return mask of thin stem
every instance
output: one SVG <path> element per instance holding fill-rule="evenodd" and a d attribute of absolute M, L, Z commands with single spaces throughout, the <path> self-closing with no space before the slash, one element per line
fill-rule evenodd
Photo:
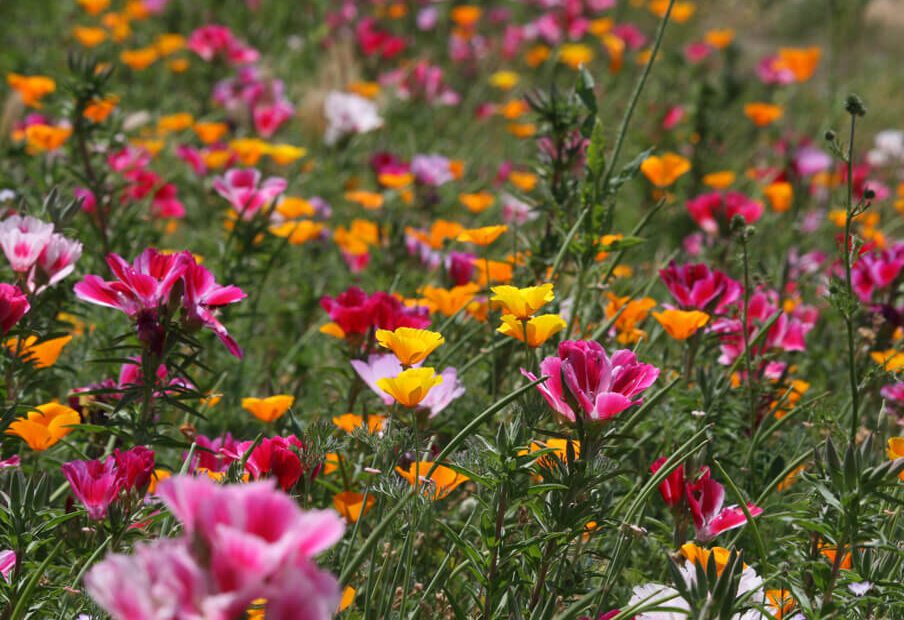
<path fill-rule="evenodd" d="M 848 149 L 846 160 L 847 168 L 847 187 L 844 249 L 845 282 L 848 304 L 846 304 L 844 315 L 847 333 L 848 357 L 848 366 L 852 405 L 850 435 L 851 443 L 855 440 L 859 424 L 859 407 L 860 401 L 856 366 L 855 361 L 854 309 L 849 305 L 855 303 L 852 282 L 852 259 L 853 243 L 851 233 L 852 220 L 854 215 L 853 190 L 853 155 L 856 119 L 856 114 L 851 114 L 851 119 Z"/>

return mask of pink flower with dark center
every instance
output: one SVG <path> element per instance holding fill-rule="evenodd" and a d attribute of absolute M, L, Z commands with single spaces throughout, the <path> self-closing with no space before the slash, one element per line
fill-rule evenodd
<path fill-rule="evenodd" d="M 696 539 L 702 542 L 708 542 L 723 532 L 740 527 L 746 523 L 747 519 L 743 509 L 737 506 L 723 507 L 725 491 L 723 486 L 710 477 L 707 467 L 697 482 L 686 484 L 686 496 L 694 522 Z M 752 517 L 756 517 L 764 510 L 748 502 L 747 508 Z"/>
<path fill-rule="evenodd" d="M 91 520 L 103 520 L 106 516 L 110 505 L 116 498 L 121 488 L 122 482 L 116 471 L 115 462 L 111 457 L 104 462 L 97 460 L 85 461 L 77 460 L 63 464 L 61 468 L 74 494 L 85 507 Z"/>
<path fill-rule="evenodd" d="M 570 422 L 575 422 L 577 415 L 572 405 L 577 405 L 580 414 L 589 422 L 604 422 L 616 416 L 630 406 L 642 403 L 642 399 L 636 398 L 654 383 L 659 375 L 659 369 L 651 365 L 638 362 L 633 352 L 626 350 L 615 351 L 610 359 L 600 344 L 594 341 L 564 341 L 559 345 L 558 356 L 545 358 L 540 365 L 540 371 L 549 379 L 537 387 L 554 411 Z M 533 382 L 538 378 L 522 368 L 521 373 Z"/>
<path fill-rule="evenodd" d="M 240 169 L 236 168 L 226 172 L 224 176 L 215 178 L 213 182 L 214 189 L 229 202 L 236 212 L 245 220 L 251 220 L 258 211 L 275 200 L 287 188 L 287 180 L 277 177 L 270 177 L 261 182 L 261 173 L 255 169 Z"/>
<path fill-rule="evenodd" d="M 659 270 L 660 278 L 678 304 L 685 309 L 694 309 L 719 314 L 724 313 L 741 298 L 743 286 L 718 270 L 712 270 L 704 263 L 677 265 L 673 260 L 665 269 Z"/>
<path fill-rule="evenodd" d="M 855 293 L 865 303 L 870 303 L 876 290 L 885 289 L 897 280 L 904 265 L 904 243 L 898 243 L 889 249 L 864 253 L 857 258 L 852 270 L 852 285 Z"/>
<path fill-rule="evenodd" d="M 4 336 L 11 330 L 28 311 L 31 308 L 27 297 L 17 286 L 5 283 L 0 283 L 0 331 Z"/>

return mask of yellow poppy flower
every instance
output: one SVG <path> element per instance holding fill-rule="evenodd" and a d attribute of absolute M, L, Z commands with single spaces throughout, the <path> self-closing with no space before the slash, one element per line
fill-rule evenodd
<path fill-rule="evenodd" d="M 420 291 L 429 308 L 446 316 L 453 316 L 467 306 L 474 298 L 480 290 L 479 286 L 473 283 L 469 283 L 464 285 L 454 287 L 450 289 L 446 289 L 427 285 Z"/>
<path fill-rule="evenodd" d="M 65 126 L 54 126 L 43 124 L 35 124 L 28 126 L 25 130 L 25 137 L 27 145 L 27 151 L 31 154 L 54 151 L 62 147 L 71 135 L 72 131 L 71 127 Z"/>
<path fill-rule="evenodd" d="M 715 547 L 708 549 L 699 546 L 693 543 L 685 543 L 680 549 L 681 554 L 689 561 L 702 567 L 705 569 L 708 565 L 711 556 L 714 557 L 717 574 L 721 574 L 730 559 L 731 551 L 728 549 L 720 547 Z"/>
<path fill-rule="evenodd" d="M 704 185 L 717 190 L 725 189 L 731 186 L 735 182 L 736 176 L 734 172 L 730 171 L 719 171 L 704 175 L 702 180 Z"/>
<path fill-rule="evenodd" d="M 461 242 L 469 242 L 481 246 L 486 246 L 491 244 L 496 240 L 504 233 L 508 230 L 508 226 L 504 225 L 497 225 L 493 226 L 489 226 L 473 229 L 465 229 L 458 235 L 457 240 Z"/>
<path fill-rule="evenodd" d="M 752 102 L 744 105 L 744 114 L 758 127 L 764 127 L 771 124 L 782 117 L 784 112 L 783 107 L 775 104 L 761 102 Z"/>
<path fill-rule="evenodd" d="M 120 60 L 130 68 L 135 71 L 142 71 L 154 63 L 159 57 L 157 50 L 153 47 L 146 47 L 137 49 L 125 50 L 120 53 Z"/>
<path fill-rule="evenodd" d="M 375 498 L 372 493 L 368 495 L 365 502 L 363 494 L 351 491 L 343 491 L 333 496 L 333 504 L 336 510 L 347 522 L 354 523 L 367 514 L 375 503 Z"/>
<path fill-rule="evenodd" d="M 113 111 L 116 107 L 119 101 L 119 96 L 111 95 L 101 99 L 95 99 L 87 104 L 83 112 L 83 116 L 94 123 L 102 123 Z"/>
<path fill-rule="evenodd" d="M 577 69 L 591 62 L 594 58 L 594 53 L 590 46 L 582 43 L 565 43 L 559 49 L 559 54 L 558 58 L 559 62 L 573 69 Z"/>
<path fill-rule="evenodd" d="M 29 336 L 20 344 L 18 338 L 12 338 L 5 343 L 11 353 L 19 352 L 19 358 L 30 362 L 38 369 L 50 367 L 56 363 L 64 347 L 72 340 L 73 336 L 69 335 L 37 343 L 37 336 Z"/>
<path fill-rule="evenodd" d="M 7 82 L 10 87 L 18 93 L 24 105 L 28 107 L 41 108 L 40 100 L 47 95 L 54 92 L 56 89 L 55 81 L 50 77 L 39 75 L 27 76 L 15 73 L 9 73 L 7 76 Z"/>
<path fill-rule="evenodd" d="M 266 153 L 277 165 L 289 165 L 307 155 L 307 149 L 287 144 L 276 144 L 270 146 L 266 149 Z"/>
<path fill-rule="evenodd" d="M 34 411 L 29 411 L 26 416 L 13 421 L 5 432 L 23 439 L 32 450 L 39 451 L 45 450 L 57 443 L 60 439 L 71 432 L 71 427 L 80 424 L 80 417 L 78 412 L 60 403 L 52 402 L 36 406 Z"/>
<path fill-rule="evenodd" d="M 888 458 L 894 460 L 904 458 L 904 436 L 897 437 L 893 437 L 888 440 L 887 454 Z M 899 473 L 899 479 L 904 481 L 904 471 Z"/>
<path fill-rule="evenodd" d="M 376 330 L 376 339 L 380 346 L 392 350 L 400 362 L 405 366 L 410 366 L 421 362 L 440 345 L 444 343 L 444 338 L 440 333 L 427 330 L 407 327 L 400 327 L 393 331 L 382 329 Z"/>
<path fill-rule="evenodd" d="M 444 465 L 438 465 L 427 479 L 426 475 L 433 465 L 431 461 L 419 461 L 410 464 L 407 470 L 398 467 L 394 469 L 413 486 L 417 485 L 426 495 L 434 500 L 440 500 L 446 497 L 458 486 L 469 480 L 469 478 Z"/>
<path fill-rule="evenodd" d="M 95 27 L 75 26 L 72 30 L 73 37 L 84 47 L 91 48 L 98 46 L 106 40 L 107 34 L 103 28 Z"/>
<path fill-rule="evenodd" d="M 660 312 L 654 312 L 653 316 L 663 327 L 670 336 L 677 340 L 685 340 L 694 335 L 697 331 L 708 323 L 710 317 L 707 313 L 699 311 L 687 311 L 675 309 L 667 309 Z"/>
<path fill-rule="evenodd" d="M 377 381 L 377 386 L 396 400 L 401 405 L 408 408 L 414 408 L 424 399 L 433 387 L 443 382 L 442 376 L 436 374 L 434 368 L 424 367 L 419 368 L 408 368 L 395 377 L 387 378 L 382 378 Z"/>
<path fill-rule="evenodd" d="M 508 180 L 518 189 L 525 192 L 530 192 L 536 187 L 538 180 L 536 175 L 532 173 L 523 171 L 511 171 L 508 176 Z"/>
<path fill-rule="evenodd" d="M 183 131 L 190 128 L 194 123 L 194 117 L 190 114 L 185 112 L 161 116 L 157 122 L 156 128 L 159 135 L 164 135 L 170 133 Z"/>
<path fill-rule="evenodd" d="M 767 601 L 767 606 L 774 617 L 779 620 L 788 616 L 794 609 L 796 605 L 796 601 L 788 590 L 782 589 L 769 589 L 765 593 Z"/>
<path fill-rule="evenodd" d="M 200 121 L 195 123 L 192 128 L 195 133 L 204 144 L 212 144 L 222 139 L 228 133 L 228 124 L 221 122 Z"/>
<path fill-rule="evenodd" d="M 382 194 L 363 190 L 349 191 L 345 195 L 345 199 L 358 204 L 362 207 L 368 210 L 376 210 L 382 207 L 384 200 Z"/>
<path fill-rule="evenodd" d="M 340 429 L 348 433 L 352 433 L 356 429 L 364 426 L 364 420 L 362 416 L 351 413 L 347 413 L 340 416 L 336 416 L 332 418 L 332 422 Z M 368 430 L 371 434 L 380 432 L 383 430 L 387 417 L 378 415 L 372 414 L 368 416 L 367 425 Z"/>
<path fill-rule="evenodd" d="M 780 213 L 788 211 L 791 207 L 794 198 L 792 185 L 788 182 L 781 181 L 771 183 L 762 190 L 774 211 Z"/>
<path fill-rule="evenodd" d="M 184 48 L 186 43 L 185 37 L 176 33 L 161 33 L 155 40 L 154 45 L 161 57 L 169 56 Z"/>
<path fill-rule="evenodd" d="M 719 29 L 707 31 L 704 36 L 705 42 L 717 49 L 723 49 L 729 46 L 733 41 L 735 37 L 735 30 L 729 28 L 727 29 Z"/>
<path fill-rule="evenodd" d="M 690 161 L 683 157 L 677 154 L 669 152 L 660 156 L 652 155 L 646 158 L 641 164 L 641 171 L 648 180 L 654 185 L 659 188 L 664 188 L 672 185 L 676 182 L 678 178 L 690 171 L 691 165 Z"/>
<path fill-rule="evenodd" d="M 264 398 L 244 398 L 242 401 L 242 407 L 260 420 L 267 423 L 273 422 L 283 416 L 294 403 L 294 396 L 282 394 L 284 395 L 276 395 Z"/>
<path fill-rule="evenodd" d="M 511 315 L 520 320 L 529 318 L 538 310 L 547 303 L 553 301 L 555 297 L 552 283 L 548 283 L 538 286 L 522 288 L 506 285 L 496 286 L 490 290 L 495 294 L 491 299 L 495 308 L 503 308 L 505 313 Z"/>
<path fill-rule="evenodd" d="M 527 344 L 531 347 L 535 348 L 544 344 L 547 340 L 567 326 L 566 322 L 558 314 L 545 314 L 532 317 L 526 321 L 526 336 L 524 321 L 512 315 L 503 315 L 501 319 L 502 323 L 497 331 Z"/>
<path fill-rule="evenodd" d="M 810 47 L 806 48 L 784 48 L 780 49 L 778 55 L 780 68 L 788 69 L 793 74 L 796 81 L 801 82 L 809 80 L 815 72 L 821 57 L 821 49 L 818 47 Z"/>
<path fill-rule="evenodd" d="M 520 77 L 515 71 L 502 70 L 504 71 L 498 71 L 492 74 L 489 79 L 490 85 L 501 90 L 510 90 L 518 84 Z"/>

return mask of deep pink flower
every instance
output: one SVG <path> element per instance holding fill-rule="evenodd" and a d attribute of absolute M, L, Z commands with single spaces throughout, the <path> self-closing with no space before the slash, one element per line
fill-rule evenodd
<path fill-rule="evenodd" d="M 6 468 L 19 467 L 21 462 L 21 457 L 18 455 L 14 455 L 6 459 L 0 459 L 0 470 Z"/>
<path fill-rule="evenodd" d="M 87 510 L 89 518 L 96 520 L 101 520 L 105 518 L 110 505 L 116 498 L 121 488 L 121 479 L 117 474 L 114 460 L 109 458 L 104 462 L 97 460 L 85 461 L 77 460 L 63 464 L 61 468 L 74 494 Z"/>
<path fill-rule="evenodd" d="M 8 333 L 30 309 L 30 305 L 27 297 L 17 286 L 5 283 L 0 283 L 0 331 L 4 335 Z"/>
<path fill-rule="evenodd" d="M 226 199 L 240 216 L 245 220 L 251 220 L 259 210 L 270 203 L 286 189 L 288 183 L 285 179 L 277 177 L 270 177 L 261 182 L 261 173 L 255 169 L 243 169 L 235 168 L 226 172 L 224 176 L 215 178 L 213 182 L 213 187 L 222 197 Z"/>
<path fill-rule="evenodd" d="M 37 290 L 40 291 L 61 281 L 73 272 L 76 263 L 81 256 L 83 247 L 80 242 L 69 239 L 58 233 L 54 233 L 38 258 L 37 264 L 40 272 L 40 277 Z"/>
<path fill-rule="evenodd" d="M 662 482 L 658 486 L 659 491 L 663 499 L 668 506 L 673 509 L 680 505 L 685 493 L 685 479 L 684 464 L 682 463 Z M 654 474 L 666 463 L 668 457 L 659 457 L 650 467 L 650 471 Z"/>
<path fill-rule="evenodd" d="M 743 509 L 737 506 L 723 507 L 725 491 L 723 486 L 710 477 L 708 467 L 699 480 L 693 483 L 686 483 L 686 496 L 694 521 L 696 538 L 701 542 L 708 542 L 721 533 L 744 525 L 747 519 Z M 763 509 L 748 502 L 747 507 L 751 515 L 755 517 L 762 513 Z"/>
<path fill-rule="evenodd" d="M 5 581 L 9 582 L 11 572 L 15 566 L 17 558 L 16 553 L 12 550 L 6 549 L 8 550 L 0 550 L 0 575 Z"/>
<path fill-rule="evenodd" d="M 752 224 L 759 220 L 763 213 L 763 205 L 759 202 L 751 199 L 742 193 L 734 191 L 727 192 L 712 192 L 700 195 L 686 202 L 686 207 L 690 216 L 707 234 L 716 235 L 721 231 L 726 232 L 731 221 L 736 214 L 743 217 L 747 224 Z"/>
<path fill-rule="evenodd" d="M 183 275 L 184 289 L 184 308 L 187 324 L 207 327 L 212 330 L 234 356 L 242 358 L 242 351 L 233 337 L 229 335 L 227 329 L 216 317 L 217 310 L 227 305 L 239 302 L 247 296 L 242 290 L 233 285 L 222 286 L 216 283 L 213 274 L 203 266 L 196 263 L 193 257 L 189 256 L 190 260 Z"/>
<path fill-rule="evenodd" d="M 742 295 L 742 285 L 718 270 L 712 270 L 704 263 L 677 265 L 673 260 L 665 269 L 659 270 L 660 277 L 674 299 L 683 309 L 694 309 L 719 314 L 726 312 Z"/>
<path fill-rule="evenodd" d="M 186 211 L 183 203 L 179 200 L 177 187 L 174 184 L 168 183 L 159 187 L 154 193 L 151 203 L 151 214 L 156 217 L 165 219 L 168 218 L 180 219 L 185 217 Z"/>
<path fill-rule="evenodd" d="M 94 213 L 96 209 L 96 198 L 91 190 L 83 187 L 78 187 L 73 190 L 73 194 L 76 199 L 82 199 L 81 209 L 86 213 Z"/>
<path fill-rule="evenodd" d="M 642 403 L 638 396 L 653 384 L 659 374 L 659 369 L 651 365 L 638 362 L 633 352 L 626 350 L 615 351 L 610 359 L 600 344 L 594 341 L 564 341 L 559 345 L 558 356 L 545 358 L 540 365 L 541 374 L 549 377 L 547 381 L 537 387 L 554 411 L 572 423 L 577 417 L 570 403 L 577 404 L 585 419 L 596 422 L 603 422 L 616 416 L 630 406 Z M 538 378 L 522 368 L 522 373 L 533 382 Z"/>
<path fill-rule="evenodd" d="M 373 328 L 393 330 L 399 327 L 425 328 L 430 325 L 429 310 L 422 306 L 407 307 L 399 299 L 379 290 L 370 296 L 358 287 L 351 287 L 337 297 L 325 296 L 320 299 L 321 307 L 328 313 L 332 321 L 336 322 L 346 334 L 366 334 Z"/>
<path fill-rule="evenodd" d="M 136 490 L 140 493 L 146 490 L 149 483 L 155 467 L 155 452 L 143 446 L 137 446 L 125 451 L 115 450 L 112 457 L 115 464 L 116 472 L 121 484 L 121 489 L 128 493 L 132 490 Z"/>
<path fill-rule="evenodd" d="M 284 100 L 279 100 L 273 103 L 256 105 L 253 109 L 252 116 L 256 132 L 264 138 L 268 138 L 274 135 L 281 125 L 291 118 L 294 110 L 291 104 Z"/>
<path fill-rule="evenodd" d="M 234 44 L 234 38 L 229 28 L 225 26 L 214 24 L 209 24 L 196 29 L 192 32 L 187 42 L 187 47 L 194 52 L 204 60 L 210 62 L 218 54 L 225 53 L 228 48 Z"/>
<path fill-rule="evenodd" d="M 293 434 L 287 437 L 275 437 L 263 439 L 254 449 L 247 459 L 245 465 L 246 471 L 256 480 L 266 477 L 271 477 L 277 480 L 279 485 L 285 492 L 294 487 L 306 469 L 299 455 L 304 452 L 305 446 L 303 442 Z M 253 445 L 254 441 L 247 441 L 236 444 L 229 456 L 237 460 L 243 457 L 244 453 Z"/>
<path fill-rule="evenodd" d="M 904 243 L 897 243 L 891 248 L 884 250 L 864 253 L 857 258 L 852 270 L 852 283 L 854 291 L 863 303 L 871 303 L 874 292 L 880 289 L 884 289 L 894 283 L 904 267 Z"/>
<path fill-rule="evenodd" d="M 475 268 L 474 263 L 477 257 L 472 254 L 454 251 L 449 253 L 446 262 L 446 267 L 449 277 L 455 286 L 461 286 L 470 282 L 473 277 Z"/>
<path fill-rule="evenodd" d="M 677 105 L 669 107 L 662 121 L 662 128 L 667 131 L 671 130 L 683 120 L 685 116 L 685 111 L 683 106 Z"/>

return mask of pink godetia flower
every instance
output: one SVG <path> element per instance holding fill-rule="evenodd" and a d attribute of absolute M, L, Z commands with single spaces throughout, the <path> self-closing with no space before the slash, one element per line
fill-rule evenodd
<path fill-rule="evenodd" d="M 730 224 L 735 215 L 740 215 L 747 224 L 752 224 L 759 220 L 764 210 L 762 203 L 748 197 L 744 194 L 736 191 L 722 192 L 717 192 L 706 193 L 691 199 L 686 202 L 687 211 L 693 220 L 709 235 L 716 235 L 720 233 L 727 233 Z"/>
<path fill-rule="evenodd" d="M 686 484 L 686 496 L 695 526 L 695 536 L 699 542 L 708 542 L 723 532 L 740 527 L 748 521 L 744 511 L 740 506 L 729 506 L 723 508 L 725 491 L 722 485 L 710 477 L 709 468 L 704 468 L 701 477 L 695 482 Z M 763 509 L 749 502 L 746 507 L 752 518 L 762 514 Z"/>
<path fill-rule="evenodd" d="M 191 329 L 210 328 L 235 356 L 241 357 L 241 350 L 216 317 L 216 311 L 226 305 L 238 302 L 246 296 L 238 287 L 218 285 L 209 271 L 197 263 L 190 252 L 184 251 L 173 254 L 165 254 L 148 247 L 131 265 L 115 253 L 108 255 L 107 262 L 117 281 L 105 281 L 97 275 L 88 275 L 74 287 L 77 297 L 88 302 L 120 310 L 136 321 L 140 339 L 153 348 L 161 346 L 161 314 L 179 306 L 170 302 L 180 302 L 183 309 L 183 323 Z M 170 299 L 175 286 L 181 280 L 182 300 Z"/>
<path fill-rule="evenodd" d="M 38 268 L 32 275 L 30 285 L 35 292 L 40 292 L 48 287 L 53 286 L 67 277 L 74 271 L 75 264 L 81 256 L 83 249 L 81 242 L 71 240 L 58 233 L 54 233 L 38 258 L 37 264 Z"/>
<path fill-rule="evenodd" d="M 107 158 L 107 163 L 112 171 L 123 174 L 145 168 L 150 164 L 151 158 L 150 152 L 145 149 L 130 145 L 119 150 L 112 152 Z"/>
<path fill-rule="evenodd" d="M 684 309 L 695 309 L 720 315 L 726 312 L 742 297 L 742 285 L 720 271 L 711 269 L 704 263 L 677 265 L 673 260 L 667 267 L 659 272 L 660 278 L 676 302 Z"/>
<path fill-rule="evenodd" d="M 4 283 L 0 283 L 0 333 L 5 336 L 30 309 L 30 305 L 27 296 L 15 285 Z"/>
<path fill-rule="evenodd" d="M 566 420 L 573 423 L 578 415 L 591 422 L 606 422 L 631 406 L 642 403 L 640 395 L 655 382 L 659 375 L 659 369 L 651 365 L 638 362 L 634 353 L 628 350 L 617 350 L 609 357 L 597 341 L 563 341 L 559 346 L 558 355 L 545 358 L 540 365 L 540 372 L 549 379 L 537 387 L 552 409 Z M 531 381 L 538 380 L 534 374 L 522 369 L 522 373 Z"/>
<path fill-rule="evenodd" d="M 801 177 L 809 177 L 828 170 L 833 166 L 833 160 L 830 154 L 810 144 L 806 144 L 797 149 L 793 156 L 792 165 L 795 172 Z"/>
<path fill-rule="evenodd" d="M 251 220 L 264 207 L 270 204 L 281 194 L 285 191 L 288 184 L 285 179 L 278 177 L 270 177 L 261 182 L 261 174 L 259 170 L 248 168 L 244 169 L 236 168 L 226 172 L 224 176 L 215 178 L 213 182 L 213 187 L 217 193 L 228 201 L 238 215 L 244 220 Z"/>
<path fill-rule="evenodd" d="M 115 462 L 111 457 L 103 461 L 96 460 L 84 461 L 79 460 L 64 463 L 61 468 L 75 496 L 86 508 L 89 518 L 93 520 L 103 520 L 106 516 L 110 505 L 119 494 L 121 481 L 117 474 Z"/>
<path fill-rule="evenodd" d="M 0 459 L 0 470 L 7 468 L 12 468 L 19 467 L 21 463 L 21 457 L 18 455 L 14 455 L 6 459 Z"/>
<path fill-rule="evenodd" d="M 281 126 L 292 117 L 294 110 L 293 106 L 287 101 L 282 99 L 271 103 L 262 103 L 255 106 L 252 111 L 252 117 L 254 124 L 255 130 L 262 138 L 271 138 Z"/>
<path fill-rule="evenodd" d="M 898 417 L 898 423 L 902 424 L 902 414 L 904 414 L 904 382 L 899 381 L 894 383 L 885 385 L 880 389 L 880 394 L 884 399 L 890 410 L 894 412 Z"/>
<path fill-rule="evenodd" d="M 385 59 L 390 59 L 403 52 L 406 46 L 405 40 L 379 28 L 374 18 L 368 17 L 359 21 L 355 29 L 355 34 L 359 47 L 365 56 L 380 56 Z"/>
<path fill-rule="evenodd" d="M 709 55 L 715 51 L 715 48 L 704 42 L 692 42 L 684 47 L 684 55 L 687 62 L 691 64 L 696 64 L 706 59 Z"/>
<path fill-rule="evenodd" d="M 853 290 L 863 303 L 870 303 L 876 291 L 886 289 L 894 283 L 898 278 L 904 265 L 904 243 L 896 243 L 891 248 L 869 252 L 865 252 L 859 256 L 853 266 L 851 277 Z"/>
<path fill-rule="evenodd" d="M 461 286 L 467 284 L 472 280 L 474 273 L 476 256 L 472 254 L 453 251 L 446 256 L 445 265 L 449 277 L 455 286 Z"/>
<path fill-rule="evenodd" d="M 430 325 L 429 310 L 426 306 L 406 306 L 397 298 L 381 290 L 369 295 L 358 287 L 351 287 L 336 297 L 323 296 L 320 301 L 321 306 L 346 335 L 364 335 L 373 329 L 386 329 L 392 331 L 400 327 L 410 327 L 422 330 Z"/>
<path fill-rule="evenodd" d="M 239 302 L 248 295 L 235 285 L 218 285 L 212 273 L 203 266 L 198 264 L 192 257 L 183 275 L 184 288 L 183 301 L 185 321 L 192 327 L 206 327 L 212 330 L 234 356 L 242 358 L 242 350 L 223 324 L 219 321 L 216 315 L 217 311 L 224 306 Z"/>
<path fill-rule="evenodd" d="M 183 203 L 179 200 L 177 187 L 174 184 L 168 183 L 161 186 L 154 192 L 151 204 L 151 212 L 154 217 L 165 219 L 180 219 L 185 217 L 186 211 Z"/>
<path fill-rule="evenodd" d="M 683 106 L 677 105 L 669 107 L 664 116 L 662 122 L 662 128 L 667 131 L 669 131 L 679 124 L 684 118 L 686 114 Z"/>
<path fill-rule="evenodd" d="M 215 24 L 208 24 L 193 31 L 187 40 L 187 47 L 207 62 L 211 62 L 216 57 L 221 57 L 231 64 L 236 65 L 242 65 L 256 62 L 259 57 L 259 53 L 234 36 L 228 27 Z"/>
<path fill-rule="evenodd" d="M 0 245 L 12 269 L 19 273 L 25 273 L 31 270 L 53 235 L 54 227 L 52 223 L 42 221 L 31 216 L 12 215 L 0 223 Z"/>
<path fill-rule="evenodd" d="M 112 458 L 115 464 L 116 473 L 119 478 L 121 489 L 127 493 L 134 490 L 141 494 L 146 490 L 150 482 L 155 466 L 155 452 L 144 446 L 136 446 L 130 449 L 123 451 L 115 449 Z"/>
<path fill-rule="evenodd" d="M 395 399 L 380 388 L 376 383 L 383 378 L 395 377 L 403 371 L 402 365 L 393 354 L 370 354 L 366 360 L 352 360 L 351 364 L 359 376 L 378 397 L 388 406 L 394 403 Z M 424 399 L 420 402 L 419 407 L 429 411 L 429 417 L 434 417 L 444 410 L 452 402 L 462 396 L 465 392 L 465 388 L 459 380 L 456 368 L 449 367 L 439 373 L 444 381 L 432 388 Z"/>
<path fill-rule="evenodd" d="M 629 23 L 622 23 L 616 25 L 612 30 L 612 34 L 620 39 L 624 42 L 628 49 L 636 51 L 644 47 L 647 43 L 647 37 L 643 33 L 636 25 Z"/>
<path fill-rule="evenodd" d="M 82 187 L 78 187 L 72 190 L 75 198 L 81 200 L 81 209 L 86 213 L 91 214 L 96 211 L 96 198 L 90 189 Z"/>
<path fill-rule="evenodd" d="M 17 558 L 16 553 L 12 550 L 7 549 L 3 550 L 0 550 L 0 576 L 9 583 L 11 573 L 16 565 Z"/>
<path fill-rule="evenodd" d="M 236 441 L 229 432 L 220 437 L 212 438 L 198 434 L 195 439 L 198 449 L 195 454 L 192 464 L 192 472 L 201 467 L 211 472 L 225 472 L 236 458 L 236 454 L 242 454 L 238 447 L 240 442 Z M 184 454 L 183 458 L 188 457 Z"/>
<path fill-rule="evenodd" d="M 411 163 L 411 171 L 415 176 L 418 183 L 433 187 L 438 187 L 443 185 L 450 181 L 454 178 L 451 168 L 449 159 L 437 154 L 418 154 L 413 157 Z"/>
<path fill-rule="evenodd" d="M 684 463 L 681 463 L 659 484 L 658 489 L 664 501 L 670 509 L 675 509 L 680 505 L 684 497 L 685 489 Z M 667 457 L 659 457 L 650 467 L 650 472 L 654 474 L 667 462 Z"/>
<path fill-rule="evenodd" d="M 89 572 L 85 580 L 89 594 L 116 620 L 155 620 L 161 618 L 203 618 L 211 620 L 227 620 L 240 616 L 256 598 L 267 599 L 266 617 L 281 620 L 297 619 L 302 608 L 306 619 L 325 620 L 332 616 L 340 599 L 337 579 L 315 566 L 314 557 L 336 543 L 345 531 L 341 518 L 332 511 L 302 511 L 294 500 L 268 482 L 221 486 L 205 477 L 175 476 L 160 483 L 157 494 L 183 526 L 183 536 L 138 545 L 133 555 L 110 554 Z"/>
<path fill-rule="evenodd" d="M 535 210 L 527 203 L 508 193 L 504 193 L 500 196 L 502 221 L 508 225 L 513 225 L 522 226 L 529 222 L 539 218 L 539 213 Z"/>
<path fill-rule="evenodd" d="M 348 136 L 366 133 L 377 129 L 383 126 L 383 120 L 379 115 L 376 104 L 369 100 L 356 94 L 333 91 L 327 95 L 324 105 L 324 112 L 327 122 L 327 128 L 323 139 L 327 145 L 336 144 L 339 140 Z"/>

